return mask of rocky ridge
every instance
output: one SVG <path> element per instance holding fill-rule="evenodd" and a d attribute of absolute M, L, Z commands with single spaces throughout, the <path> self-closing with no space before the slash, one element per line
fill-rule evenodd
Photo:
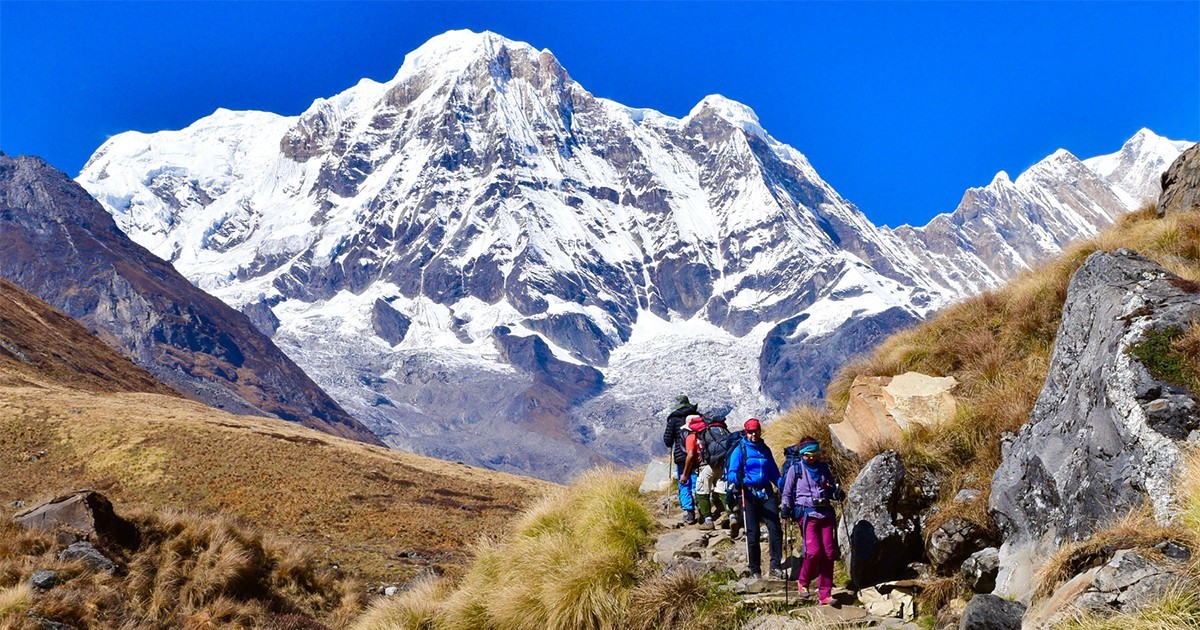
<path fill-rule="evenodd" d="M 244 312 L 356 417 L 394 447 L 561 479 L 598 458 L 639 464 L 656 448 L 640 425 L 681 391 L 741 415 L 759 415 L 821 395 L 827 378 L 844 360 L 949 301 L 990 287 L 1158 193 L 1157 163 L 1172 160 L 1182 146 L 1142 131 L 1117 154 L 1083 162 L 1061 151 L 1016 179 L 969 191 L 959 209 L 922 228 L 879 228 L 821 179 L 803 154 L 771 137 L 748 106 L 710 95 L 681 119 L 597 98 L 572 79 L 551 53 L 492 34 L 459 32 L 438 36 L 408 56 L 396 76 L 385 84 L 367 80 L 295 117 L 221 110 L 181 131 L 116 135 L 96 152 L 79 177 L 133 239 L 170 261 L 192 281 Z M 505 337 L 538 337 L 558 363 L 584 365 L 568 388 L 540 362 L 513 363 Z"/>
<path fill-rule="evenodd" d="M 65 312 L 158 379 L 188 397 L 237 413 L 270 416 L 297 422 L 337 435 L 378 444 L 377 438 L 332 400 L 267 338 L 253 328 L 248 319 L 219 300 L 195 288 L 171 266 L 128 239 L 117 227 L 108 213 L 79 185 L 38 158 L 0 156 L 0 252 L 0 278 L 5 278 Z"/>

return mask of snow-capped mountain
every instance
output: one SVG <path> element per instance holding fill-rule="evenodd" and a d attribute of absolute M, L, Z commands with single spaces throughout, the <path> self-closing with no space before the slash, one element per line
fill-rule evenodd
<path fill-rule="evenodd" d="M 969 192 L 960 208 L 923 228 L 879 228 L 821 179 L 803 154 L 769 136 L 750 108 L 719 96 L 707 96 L 686 117 L 676 118 L 595 97 L 571 79 L 551 53 L 489 33 L 455 31 L 436 37 L 406 57 L 397 75 L 385 84 L 367 80 L 330 99 L 319 99 L 299 117 L 221 110 L 180 131 L 114 136 L 97 151 L 78 178 L 134 240 L 169 260 L 194 283 L 243 311 L 343 406 L 396 448 L 558 479 L 598 460 L 641 462 L 654 450 L 663 409 L 682 391 L 707 408 L 728 407 L 736 416 L 763 415 L 819 393 L 830 373 L 850 355 L 955 298 L 986 288 L 1045 255 L 1051 245 L 1094 231 L 1158 184 L 1148 154 L 1175 146 L 1146 131 L 1140 144 L 1088 164 L 1062 158 L 1040 171 Z M 1077 180 L 1053 180 L 1059 164 Z M 1002 243 L 967 242 L 998 234 Z"/>

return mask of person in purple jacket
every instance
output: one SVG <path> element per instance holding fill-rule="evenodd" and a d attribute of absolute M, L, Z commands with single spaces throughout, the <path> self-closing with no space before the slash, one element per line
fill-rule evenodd
<path fill-rule="evenodd" d="M 804 559 L 797 581 L 799 591 L 803 597 L 811 597 L 810 585 L 813 579 L 817 580 L 818 599 L 821 604 L 831 603 L 834 563 L 839 556 L 836 534 L 836 514 L 830 502 L 844 500 L 845 494 L 838 486 L 827 464 L 817 460 L 819 445 L 815 438 L 805 436 L 797 446 L 802 459 L 800 463 L 789 467 L 784 479 L 781 509 L 783 514 L 796 520 L 803 539 Z"/>

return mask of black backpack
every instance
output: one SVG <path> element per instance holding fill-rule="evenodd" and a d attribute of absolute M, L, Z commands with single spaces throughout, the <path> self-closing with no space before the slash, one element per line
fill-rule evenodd
<path fill-rule="evenodd" d="M 789 469 L 793 466 L 799 465 L 802 461 L 802 457 L 799 452 L 799 444 L 795 444 L 789 446 L 784 449 L 785 460 L 781 472 L 781 479 L 785 479 Z"/>
<path fill-rule="evenodd" d="M 730 433 L 725 423 L 725 418 L 722 416 L 711 419 L 705 419 L 706 426 L 699 436 L 702 444 L 702 460 L 715 470 L 722 469 L 728 458 L 728 454 L 741 438 L 742 432 Z"/>

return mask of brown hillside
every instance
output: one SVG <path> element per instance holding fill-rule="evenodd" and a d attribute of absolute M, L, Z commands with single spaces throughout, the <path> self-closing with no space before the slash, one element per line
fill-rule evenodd
<path fill-rule="evenodd" d="M 9 385 L 57 384 L 94 392 L 134 392 L 155 393 L 172 396 L 177 394 L 102 342 L 75 320 L 13 284 L 0 277 L 0 384 Z"/>
<path fill-rule="evenodd" d="M 306 546 L 327 562 L 370 582 L 399 583 L 431 564 L 455 574 L 468 548 L 480 535 L 500 533 L 512 515 L 553 486 L 544 482 L 411 455 L 332 436 L 279 420 L 229 414 L 186 400 L 150 393 L 94 393 L 43 384 L 17 386 L 0 384 L 0 516 L 6 519 L 18 510 L 18 501 L 31 505 L 69 489 L 91 487 L 106 494 L 119 512 L 172 508 L 239 515 L 268 532 Z"/>

